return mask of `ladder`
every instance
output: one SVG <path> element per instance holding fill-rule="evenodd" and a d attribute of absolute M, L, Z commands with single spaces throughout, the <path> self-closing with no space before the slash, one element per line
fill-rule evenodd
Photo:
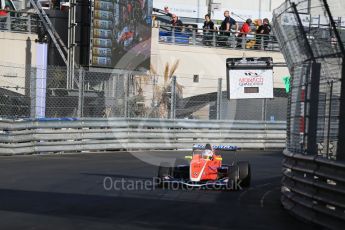
<path fill-rule="evenodd" d="M 67 56 L 68 51 L 66 46 L 57 32 L 51 22 L 48 16 L 45 12 L 40 2 L 35 0 L 30 0 L 31 5 L 33 6 L 36 11 L 46 30 L 49 34 L 61 57 L 65 64 L 68 65 Z"/>

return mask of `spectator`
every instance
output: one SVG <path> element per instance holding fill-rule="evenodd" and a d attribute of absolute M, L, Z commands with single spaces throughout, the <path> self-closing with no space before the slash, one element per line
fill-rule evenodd
<path fill-rule="evenodd" d="M 256 32 L 256 37 L 257 43 L 256 41 L 257 47 L 261 48 L 262 41 L 264 42 L 263 46 L 265 50 L 267 47 L 269 38 L 268 34 L 269 35 L 271 31 L 271 27 L 267 18 L 264 18 L 263 20 L 263 24 L 260 26 L 258 28 Z"/>
<path fill-rule="evenodd" d="M 213 21 L 212 22 L 210 14 L 206 14 L 205 17 L 205 21 L 203 27 L 204 39 L 204 43 L 207 45 L 209 45 L 213 39 L 213 34 L 215 29 Z"/>
<path fill-rule="evenodd" d="M 7 27 L 6 23 L 7 21 L 7 17 L 9 13 L 8 11 L 10 10 L 9 6 L 5 6 L 5 7 L 2 11 L 0 8 L 0 29 L 6 29 Z"/>
<path fill-rule="evenodd" d="M 238 33 L 238 38 L 237 43 L 238 41 L 237 47 L 241 47 L 242 45 L 243 40 L 244 40 L 247 35 L 247 34 L 251 32 L 251 27 L 252 21 L 251 19 L 247 19 L 245 23 L 242 25 L 239 35 Z"/>
<path fill-rule="evenodd" d="M 234 25 L 236 26 L 235 30 L 237 33 L 238 29 L 238 23 L 234 19 L 230 17 L 230 13 L 227 9 L 224 13 L 224 16 L 225 18 L 222 23 L 220 29 L 222 31 L 221 34 L 223 35 L 230 36 L 231 29 Z"/>
<path fill-rule="evenodd" d="M 183 24 L 181 20 L 179 20 L 176 14 L 173 14 L 172 16 L 171 25 L 175 28 L 172 28 L 176 31 L 174 32 L 181 32 L 183 28 Z"/>
<path fill-rule="evenodd" d="M 7 16 L 9 11 L 10 11 L 10 7 L 9 6 L 5 6 L 5 7 L 2 11 L 0 8 L 0 16 Z"/>

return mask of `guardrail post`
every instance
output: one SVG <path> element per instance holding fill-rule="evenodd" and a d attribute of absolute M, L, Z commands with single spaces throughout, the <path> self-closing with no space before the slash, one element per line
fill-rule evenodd
<path fill-rule="evenodd" d="M 170 113 L 170 117 L 171 119 L 175 119 L 176 115 L 176 76 L 174 76 L 172 77 L 171 92 L 171 100 Z"/>
<path fill-rule="evenodd" d="M 77 114 L 78 112 L 78 118 L 84 117 L 83 116 L 83 112 L 84 96 L 84 72 L 82 68 L 80 68 L 79 71 L 79 83 L 78 88 L 79 86 L 78 101 L 78 109 Z"/>
<path fill-rule="evenodd" d="M 218 85 L 217 100 L 217 120 L 220 120 L 221 118 L 221 111 L 222 95 L 222 78 L 219 78 L 218 81 Z"/>

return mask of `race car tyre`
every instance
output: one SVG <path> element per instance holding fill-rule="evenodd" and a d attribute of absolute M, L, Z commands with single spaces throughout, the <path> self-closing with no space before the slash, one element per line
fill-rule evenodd
<path fill-rule="evenodd" d="M 189 176 L 190 166 L 186 165 L 179 165 L 174 168 L 173 176 L 174 178 L 183 179 L 189 179 Z"/>
<path fill-rule="evenodd" d="M 251 171 L 249 162 L 245 161 L 238 161 L 237 164 L 239 168 L 239 173 L 240 185 L 243 187 L 249 187 L 251 182 Z"/>
<path fill-rule="evenodd" d="M 157 180 L 157 184 L 160 188 L 163 184 L 163 178 L 167 176 L 172 176 L 173 174 L 173 168 L 168 165 L 170 164 L 166 163 L 162 163 L 159 167 L 158 169 Z"/>
<path fill-rule="evenodd" d="M 227 189 L 230 190 L 237 190 L 239 189 L 237 185 L 237 183 L 239 179 L 239 169 L 238 165 L 232 165 L 234 166 L 229 166 L 228 171 L 228 180 Z"/>

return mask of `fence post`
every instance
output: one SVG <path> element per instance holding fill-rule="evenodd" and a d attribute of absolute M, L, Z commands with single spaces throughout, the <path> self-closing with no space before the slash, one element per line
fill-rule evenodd
<path fill-rule="evenodd" d="M 217 99 L 217 120 L 220 120 L 221 118 L 221 111 L 222 95 L 222 78 L 219 78 L 218 80 L 218 84 Z"/>
<path fill-rule="evenodd" d="M 84 97 L 84 72 L 82 68 L 80 68 L 78 78 L 79 76 L 79 82 L 78 86 L 79 90 L 78 97 L 78 109 L 77 113 L 78 118 L 82 118 L 83 117 L 83 113 Z"/>
<path fill-rule="evenodd" d="M 125 74 L 125 91 L 124 89 L 125 93 L 125 118 L 129 118 L 129 98 L 130 82 L 130 76 L 127 72 L 127 74 Z"/>
<path fill-rule="evenodd" d="M 172 77 L 171 92 L 171 100 L 170 117 L 171 119 L 175 119 L 176 115 L 176 76 L 174 76 Z"/>

